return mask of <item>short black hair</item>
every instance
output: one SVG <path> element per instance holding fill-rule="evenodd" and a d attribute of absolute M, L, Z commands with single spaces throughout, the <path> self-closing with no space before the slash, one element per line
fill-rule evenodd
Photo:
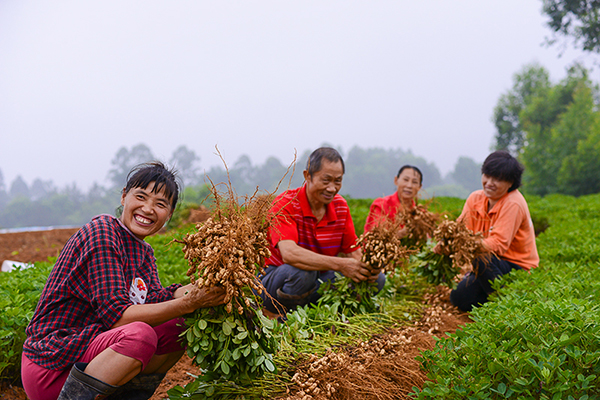
<path fill-rule="evenodd" d="M 515 190 L 521 186 L 521 179 L 524 168 L 520 162 L 508 152 L 504 150 L 497 150 L 490 154 L 483 163 L 481 169 L 482 174 L 507 182 L 511 182 L 512 186 L 508 190 L 508 192 Z"/>
<path fill-rule="evenodd" d="M 415 166 L 406 164 L 408 165 L 406 165 L 402 166 L 398 172 L 397 176 L 396 177 L 398 178 L 404 170 L 408 169 L 412 169 L 418 173 L 420 178 L 420 185 L 422 186 L 423 179 L 423 175 L 419 168 Z"/>
<path fill-rule="evenodd" d="M 165 195 L 171 202 L 172 210 L 175 210 L 181 191 L 181 185 L 175 169 L 169 169 L 161 161 L 154 161 L 146 163 L 140 164 L 136 166 L 128 173 L 126 185 L 122 193 L 128 193 L 131 189 L 136 188 L 146 189 L 150 183 L 154 182 L 153 193 L 158 193 L 164 190 Z"/>
<path fill-rule="evenodd" d="M 342 166 L 342 172 L 345 173 L 345 165 L 343 160 L 341 156 L 338 151 L 333 148 L 329 147 L 320 147 L 312 152 L 309 157 L 307 162 L 306 169 L 311 177 L 312 178 L 313 174 L 320 171 L 322 167 L 322 162 L 323 158 L 332 163 L 341 162 Z"/>

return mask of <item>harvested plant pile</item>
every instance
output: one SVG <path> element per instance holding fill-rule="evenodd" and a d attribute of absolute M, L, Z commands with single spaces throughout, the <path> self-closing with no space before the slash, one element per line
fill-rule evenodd
<path fill-rule="evenodd" d="M 408 399 L 413 386 L 421 387 L 425 379 L 425 374 L 421 371 L 419 362 L 414 359 L 420 352 L 419 348 L 433 348 L 433 340 L 413 327 L 401 330 L 393 330 L 385 334 L 375 336 L 369 341 L 360 342 L 357 346 L 336 352 L 329 350 L 322 356 L 311 355 L 299 366 L 291 381 L 299 388 L 293 396 L 289 396 L 286 400 L 365 399 Z"/>
<path fill-rule="evenodd" d="M 490 252 L 485 247 L 483 243 L 483 235 L 480 233 L 474 233 L 461 221 L 456 221 L 446 220 L 441 222 L 434 232 L 434 238 L 437 243 L 434 251 L 441 254 L 449 256 L 452 260 L 454 268 L 469 265 L 476 259 L 482 257 L 490 257 Z"/>
<path fill-rule="evenodd" d="M 196 232 L 188 234 L 179 242 L 184 244 L 183 251 L 189 265 L 188 276 L 200 288 L 223 287 L 226 292 L 225 305 L 211 308 L 202 308 L 187 316 L 186 321 L 188 328 L 185 333 L 188 354 L 201 368 L 203 373 L 196 381 L 185 388 L 177 387 L 168 392 L 173 398 L 187 394 L 201 395 L 205 398 L 218 395 L 223 385 L 248 383 L 266 372 L 275 372 L 273 357 L 277 347 L 277 343 L 272 333 L 273 323 L 259 311 L 261 300 L 258 294 L 264 289 L 256 275 L 261 272 L 264 261 L 270 254 L 268 248 L 267 231 L 271 218 L 269 197 L 247 196 L 241 204 L 230 185 L 224 196 L 212 185 L 212 192 L 215 202 L 215 210 L 209 219 L 196 225 Z"/>
<path fill-rule="evenodd" d="M 391 275 L 393 275 L 397 267 L 405 266 L 412 251 L 402 244 L 401 240 L 397 233 L 401 222 L 392 223 L 390 220 L 384 220 L 370 230 L 362 234 L 358 239 L 357 244 L 362 249 L 362 257 L 361 261 L 367 265 L 372 270 L 384 270 Z"/>
<path fill-rule="evenodd" d="M 483 244 L 481 233 L 474 233 L 461 221 L 443 220 L 434 231 L 433 238 L 435 245 L 431 243 L 416 257 L 419 261 L 417 268 L 418 272 L 427 278 L 428 282 L 435 284 L 444 284 L 450 287 L 456 287 L 453 278 L 461 272 L 461 267 L 469 267 L 475 259 L 480 258 L 486 259 L 490 257 L 490 253 Z M 473 273 L 477 274 L 476 269 Z"/>
<path fill-rule="evenodd" d="M 206 221 L 196 225 L 197 232 L 187 235 L 183 241 L 184 245 L 183 251 L 190 266 L 187 274 L 190 278 L 199 288 L 219 286 L 226 289 L 226 310 L 231 313 L 234 303 L 240 314 L 243 310 L 241 299 L 249 308 L 250 304 L 249 298 L 242 296 L 244 288 L 248 287 L 260 293 L 262 286 L 256 275 L 263 272 L 262 266 L 266 258 L 270 256 L 267 237 L 269 202 L 251 200 L 244 205 L 240 206 L 236 203 L 226 202 L 225 209 L 218 208 L 215 214 Z"/>
<path fill-rule="evenodd" d="M 439 218 L 439 215 L 429 212 L 425 206 L 421 204 L 419 204 L 410 209 L 406 209 L 399 213 L 398 218 L 401 224 L 405 226 L 407 233 L 403 241 L 407 246 L 420 248 L 424 246 L 429 238 L 432 236 Z"/>
<path fill-rule="evenodd" d="M 371 270 L 372 275 L 379 274 L 379 270 L 385 270 L 389 277 L 393 276 L 397 268 L 407 265 L 408 258 L 413 252 L 402 244 L 398 234 L 399 222 L 394 223 L 389 220 L 385 220 L 360 236 L 357 242 L 363 252 L 361 260 Z M 367 280 L 356 283 L 349 278 L 336 273 L 336 278 L 334 282 L 325 282 L 320 289 L 322 293 L 321 302 L 329 305 L 346 317 L 358 314 L 371 313 L 379 311 L 380 303 L 373 298 L 377 293 L 377 283 Z"/>

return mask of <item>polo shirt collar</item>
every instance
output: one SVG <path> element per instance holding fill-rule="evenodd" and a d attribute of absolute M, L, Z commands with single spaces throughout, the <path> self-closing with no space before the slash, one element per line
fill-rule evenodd
<path fill-rule="evenodd" d="M 511 192 L 507 192 L 503 197 L 499 199 L 497 203 L 488 211 L 489 198 L 483 194 L 483 199 L 480 205 L 477 210 L 479 214 L 483 216 L 497 213 L 499 211 L 497 211 L 506 200 Z"/>
<path fill-rule="evenodd" d="M 308 216 L 312 217 L 316 219 L 313 213 L 309 203 L 306 191 L 306 182 L 301 188 L 298 197 L 302 211 L 302 213 L 305 217 Z M 328 222 L 337 220 L 337 214 L 334 206 L 333 201 L 326 205 L 326 212 L 324 216 L 319 223 Z"/>

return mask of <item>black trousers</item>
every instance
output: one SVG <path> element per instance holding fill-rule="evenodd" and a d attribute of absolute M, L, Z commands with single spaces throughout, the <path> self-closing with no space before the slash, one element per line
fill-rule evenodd
<path fill-rule="evenodd" d="M 488 301 L 488 295 L 494 291 L 491 286 L 492 281 L 498 277 L 508 273 L 513 270 L 523 269 L 516 264 L 499 258 L 493 255 L 489 262 L 482 259 L 476 259 L 473 263 L 473 268 L 478 271 L 478 276 L 471 272 L 467 274 L 454 290 L 450 294 L 450 299 L 453 305 L 464 311 L 471 311 L 474 306 L 481 305 Z"/>

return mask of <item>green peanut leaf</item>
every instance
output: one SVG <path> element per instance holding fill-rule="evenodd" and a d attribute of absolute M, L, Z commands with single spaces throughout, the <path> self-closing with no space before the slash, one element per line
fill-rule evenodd
<path fill-rule="evenodd" d="M 220 364 L 220 367 L 224 374 L 227 375 L 229 374 L 230 370 L 230 368 L 228 364 L 224 361 L 223 360 Z"/>

